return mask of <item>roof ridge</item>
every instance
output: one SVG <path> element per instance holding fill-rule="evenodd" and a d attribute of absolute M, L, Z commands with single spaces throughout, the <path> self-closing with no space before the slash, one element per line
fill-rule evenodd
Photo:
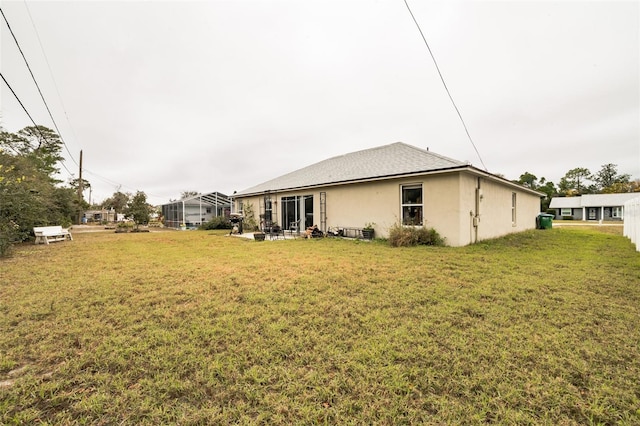
<path fill-rule="evenodd" d="M 239 194 L 298 188 L 313 185 L 326 184 L 376 178 L 403 174 L 422 173 L 427 171 L 442 170 L 458 167 L 470 166 L 468 162 L 459 161 L 434 152 L 399 141 L 388 144 L 359 150 L 331 157 L 303 167 L 249 188 L 242 190 Z"/>
<path fill-rule="evenodd" d="M 459 160 L 456 160 L 452 158 L 438 153 L 430 150 L 429 148 L 426 149 L 412 145 L 402 142 L 396 142 L 396 144 L 401 144 L 408 147 L 422 152 L 431 155 L 435 156 L 442 159 L 463 165 L 472 165 L 468 162 L 464 162 Z"/>
<path fill-rule="evenodd" d="M 457 164 L 464 165 L 470 165 L 470 163 L 457 160 L 430 150 L 429 148 L 425 149 L 402 141 L 397 141 L 392 143 L 384 145 L 362 149 L 360 150 L 338 155 L 333 157 L 328 158 L 321 161 L 325 161 L 337 158 L 355 155 L 357 154 L 385 149 L 395 145 L 401 146 L 418 151 L 422 153 L 434 156 L 444 160 L 450 161 Z"/>

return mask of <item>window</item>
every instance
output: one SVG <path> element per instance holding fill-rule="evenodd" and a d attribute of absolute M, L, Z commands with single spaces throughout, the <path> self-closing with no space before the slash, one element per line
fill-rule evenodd
<path fill-rule="evenodd" d="M 512 194 L 511 212 L 512 218 L 512 225 L 515 226 L 516 226 L 516 222 L 517 214 L 516 216 L 517 210 L 516 211 L 517 203 L 517 195 L 514 191 Z"/>
<path fill-rule="evenodd" d="M 271 199 L 270 195 L 265 195 L 264 198 L 264 218 L 269 224 L 270 225 L 273 219 L 273 208 Z"/>
<path fill-rule="evenodd" d="M 612 207 L 612 217 L 615 218 L 622 218 L 622 207 L 618 206 L 616 207 Z"/>
<path fill-rule="evenodd" d="M 213 211 L 212 210 L 211 207 L 206 207 L 206 213 L 209 214 Z"/>
<path fill-rule="evenodd" d="M 572 209 L 570 208 L 561 208 L 561 216 L 572 216 Z"/>
<path fill-rule="evenodd" d="M 402 211 L 402 221 L 403 225 L 423 226 L 423 209 L 422 184 L 417 185 L 407 185 L 401 187 L 402 199 L 402 203 L 401 207 Z"/>

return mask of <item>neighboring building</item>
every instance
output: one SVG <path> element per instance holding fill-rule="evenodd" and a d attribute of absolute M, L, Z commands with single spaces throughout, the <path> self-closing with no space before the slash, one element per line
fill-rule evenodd
<path fill-rule="evenodd" d="M 88 210 L 83 213 L 82 219 L 82 223 L 102 223 L 115 222 L 116 218 L 116 213 L 114 209 L 103 209 L 99 210 Z"/>
<path fill-rule="evenodd" d="M 193 229 L 217 216 L 229 216 L 231 207 L 231 201 L 228 196 L 218 192 L 206 193 L 160 205 L 165 227 L 180 229 L 181 228 Z"/>
<path fill-rule="evenodd" d="M 555 218 L 569 220 L 602 221 L 622 221 L 624 218 L 624 203 L 632 199 L 640 196 L 640 193 L 615 193 L 613 194 L 585 194 L 580 196 L 570 197 L 556 197 L 552 198 L 549 208 L 555 210 Z"/>
<path fill-rule="evenodd" d="M 375 223 L 375 236 L 387 238 L 389 227 L 399 223 L 434 228 L 452 246 L 462 246 L 482 240 L 535 228 L 542 194 L 472 166 L 398 141 L 392 144 L 335 157 L 328 159 L 239 192 L 233 196 L 234 211 L 245 213 L 252 210 L 256 223 L 272 222 L 287 230 L 298 225 L 302 229 L 316 224 L 324 232 L 331 228 L 363 228 L 368 223 Z"/>

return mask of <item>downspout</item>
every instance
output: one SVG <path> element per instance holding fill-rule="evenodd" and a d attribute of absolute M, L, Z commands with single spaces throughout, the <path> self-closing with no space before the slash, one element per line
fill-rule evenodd
<path fill-rule="evenodd" d="M 180 229 L 186 229 L 186 218 L 185 205 L 184 201 L 181 201 L 182 207 L 182 220 L 180 224 Z"/>
<path fill-rule="evenodd" d="M 477 184 L 475 192 L 475 215 L 472 220 L 473 222 L 474 235 L 474 239 L 473 243 L 477 243 L 478 241 L 479 228 L 480 218 L 480 203 L 482 198 L 481 183 L 481 179 L 479 176 L 477 179 Z"/>

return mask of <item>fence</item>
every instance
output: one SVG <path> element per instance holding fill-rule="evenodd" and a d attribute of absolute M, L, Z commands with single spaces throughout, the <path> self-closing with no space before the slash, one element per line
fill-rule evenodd
<path fill-rule="evenodd" d="M 631 242 L 635 244 L 637 251 L 640 251 L 640 197 L 627 201 L 624 205 L 624 228 L 623 232 L 626 237 L 630 238 Z"/>

